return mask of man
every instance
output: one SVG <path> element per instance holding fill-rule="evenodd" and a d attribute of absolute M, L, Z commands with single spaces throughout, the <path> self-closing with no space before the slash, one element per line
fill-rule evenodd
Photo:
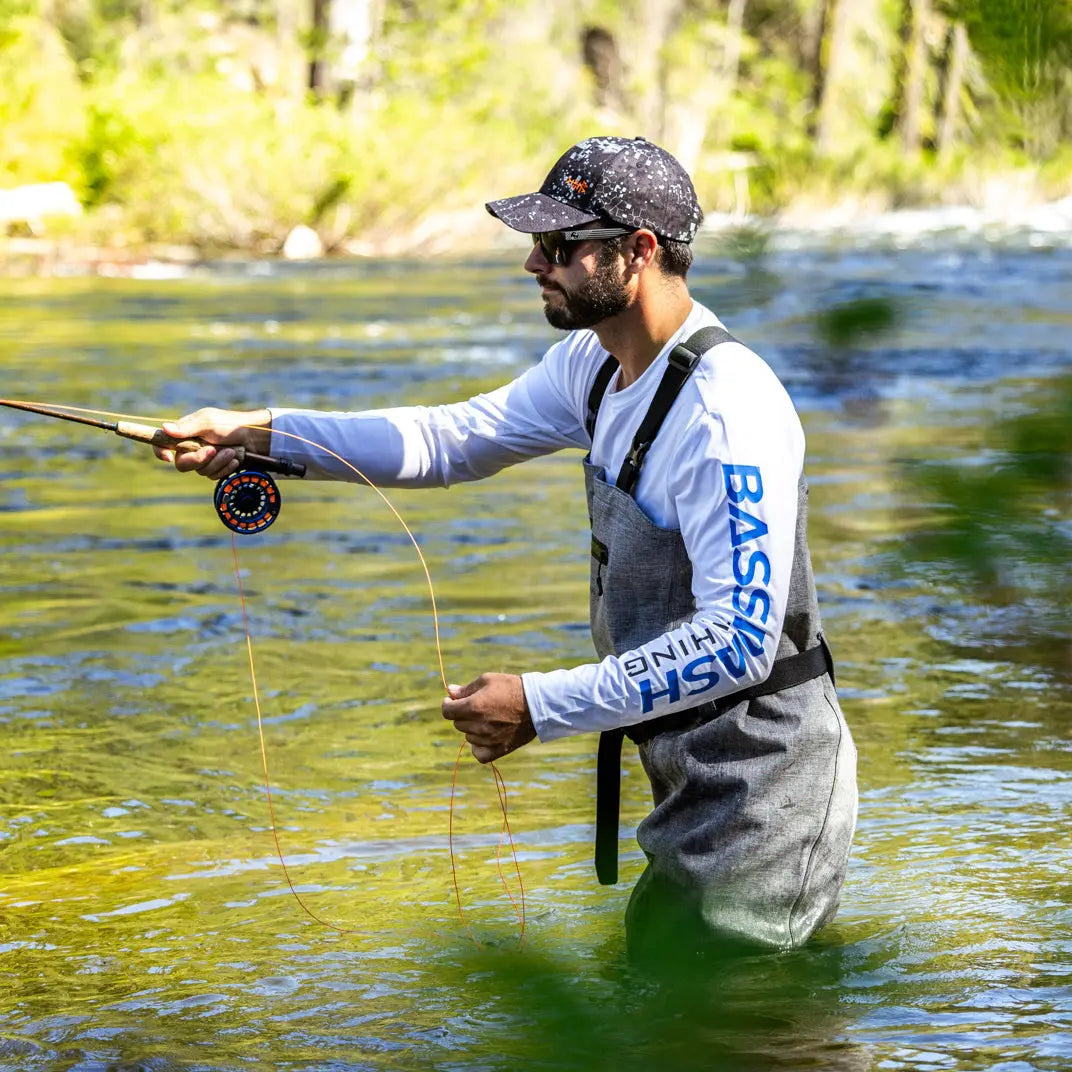
<path fill-rule="evenodd" d="M 646 140 L 603 137 L 583 141 L 562 155 L 538 192 L 491 202 L 487 211 L 534 241 L 524 268 L 539 282 L 547 321 L 570 334 L 548 350 L 540 364 L 499 390 L 453 405 L 338 414 L 276 410 L 245 414 L 206 409 L 165 427 L 175 437 L 200 436 L 214 444 L 173 459 L 177 468 L 217 479 L 237 469 L 233 444 L 301 460 L 314 477 L 352 479 L 349 471 L 321 452 L 271 432 L 295 432 L 348 458 L 377 485 L 426 486 L 480 478 L 527 458 L 571 446 L 589 450 L 584 466 L 592 531 L 591 626 L 599 662 L 545 672 L 483 674 L 464 687 L 452 686 L 442 708 L 484 763 L 531 742 L 600 730 L 596 860 L 600 881 L 615 882 L 622 732 L 638 743 L 655 805 L 636 833 L 649 861 L 626 911 L 632 950 L 701 949 L 713 939 L 777 949 L 797 947 L 834 915 L 840 894 L 856 815 L 855 750 L 838 705 L 828 649 L 822 636 L 807 544 L 803 432 L 790 399 L 770 369 L 689 296 L 686 278 L 702 214 L 690 178 L 672 156 Z"/>

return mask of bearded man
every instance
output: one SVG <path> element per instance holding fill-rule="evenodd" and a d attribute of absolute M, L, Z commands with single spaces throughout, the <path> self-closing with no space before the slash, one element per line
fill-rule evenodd
<path fill-rule="evenodd" d="M 856 817 L 855 749 L 838 703 L 830 654 L 822 631 L 806 536 L 807 490 L 803 474 L 804 434 L 791 400 L 771 369 L 690 295 L 686 279 L 702 214 L 691 179 L 672 154 L 641 138 L 594 137 L 569 148 L 537 191 L 488 203 L 488 212 L 533 240 L 524 268 L 538 281 L 548 323 L 568 334 L 518 379 L 494 391 L 454 404 L 341 414 L 273 409 L 249 413 L 204 409 L 164 428 L 176 438 L 202 437 L 210 444 L 190 453 L 157 452 L 180 469 L 219 479 L 237 469 L 234 445 L 303 462 L 310 477 L 353 480 L 353 473 L 324 453 L 272 432 L 290 432 L 329 447 L 382 486 L 444 486 L 488 476 L 509 465 L 567 447 L 581 448 L 591 526 L 590 615 L 596 661 L 548 671 L 486 674 L 450 691 L 441 708 L 484 764 L 530 743 L 598 732 L 596 871 L 602 883 L 617 881 L 619 764 L 623 737 L 636 741 L 653 793 L 653 809 L 636 830 L 648 863 L 630 899 L 625 919 L 630 949 L 641 956 L 662 950 L 698 951 L 727 942 L 774 949 L 796 948 L 833 917 L 839 901 Z"/>

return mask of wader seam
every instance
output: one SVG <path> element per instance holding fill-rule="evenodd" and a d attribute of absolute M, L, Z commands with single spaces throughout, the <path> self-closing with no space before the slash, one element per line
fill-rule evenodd
<path fill-rule="evenodd" d="M 835 795 L 841 761 L 841 746 L 844 734 L 841 718 L 826 694 L 824 686 L 824 699 L 835 719 L 838 729 L 833 771 L 828 798 L 823 821 L 810 849 L 807 862 L 802 875 L 801 887 L 788 915 L 787 928 L 791 943 L 795 943 L 794 928 L 794 919 L 807 887 L 814 860 L 815 853 L 822 839 L 828 825 Z"/>

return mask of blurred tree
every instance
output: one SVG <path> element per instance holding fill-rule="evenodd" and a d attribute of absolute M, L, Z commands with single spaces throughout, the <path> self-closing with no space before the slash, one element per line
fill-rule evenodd
<path fill-rule="evenodd" d="M 949 21 L 942 53 L 939 88 L 937 96 L 938 105 L 936 146 L 940 156 L 948 156 L 957 140 L 961 111 L 961 96 L 964 91 L 964 80 L 970 48 L 966 29 L 961 21 L 954 19 Z"/>
<path fill-rule="evenodd" d="M 728 0 L 726 44 L 722 64 L 722 75 L 728 96 L 732 96 L 736 91 L 741 55 L 743 28 L 746 0 Z"/>
<path fill-rule="evenodd" d="M 310 25 L 305 41 L 308 57 L 308 88 L 316 99 L 332 99 L 341 107 L 354 103 L 371 89 L 365 77 L 365 68 L 374 41 L 381 33 L 384 0 L 312 0 Z"/>
<path fill-rule="evenodd" d="M 902 104 L 897 122 L 901 144 L 905 151 L 911 153 L 918 152 L 921 146 L 925 88 L 928 65 L 928 53 L 925 35 L 925 25 L 930 13 L 930 0 L 904 0 L 902 39 L 905 43 L 906 58 L 902 94 Z"/>
<path fill-rule="evenodd" d="M 309 55 L 308 78 L 308 89 L 318 98 L 323 96 L 326 86 L 327 61 L 326 57 L 329 40 L 329 14 L 332 0 L 312 0 L 311 25 L 307 36 L 306 47 Z"/>
<path fill-rule="evenodd" d="M 582 50 L 584 61 L 592 75 L 595 87 L 595 100 L 597 107 L 618 110 L 623 108 L 625 101 L 622 86 L 622 62 L 614 35 L 602 25 L 588 25 L 582 34 Z"/>
<path fill-rule="evenodd" d="M 919 203 L 943 195 L 960 178 L 966 196 L 978 192 L 990 169 L 1025 167 L 1027 155 L 1048 165 L 1029 174 L 1054 190 L 1068 175 L 1072 137 L 1072 2 L 1068 0 L 579 0 L 126 0 L 0 0 L 0 174 L 44 180 L 69 177 L 94 206 L 119 205 L 143 219 L 168 217 L 153 232 L 185 222 L 175 240 L 211 229 L 212 215 L 247 221 L 224 228 L 228 237 L 284 230 L 293 220 L 327 220 L 341 240 L 354 219 L 402 215 L 400 183 L 418 200 L 409 213 L 424 211 L 440 184 L 465 200 L 481 178 L 492 129 L 506 170 L 544 160 L 563 140 L 598 131 L 644 135 L 667 144 L 695 174 L 706 206 L 722 211 L 774 210 L 798 199 L 818 203 L 875 194 L 891 203 Z M 271 194 L 245 187 L 215 194 L 212 214 L 188 201 L 250 171 L 282 176 Z M 338 163 L 332 173 L 308 179 L 305 208 L 293 209 L 293 169 L 322 152 Z M 433 139 L 444 148 L 414 166 L 406 149 L 417 139 Z M 160 175 L 163 146 L 175 152 L 171 189 Z M 298 156 L 284 161 L 268 160 L 270 143 Z M 224 144 L 210 148 L 210 131 L 231 129 Z M 287 218 L 268 228 L 264 219 L 285 205 Z M 395 196 L 380 194 L 383 175 L 391 175 Z M 199 159 L 196 182 L 179 177 Z M 972 138 L 972 154 L 951 151 Z"/>
<path fill-rule="evenodd" d="M 829 154 L 835 147 L 838 104 L 836 96 L 830 92 L 831 86 L 850 61 L 849 53 L 851 48 L 851 15 L 848 0 L 826 0 L 827 17 L 824 21 L 829 28 L 826 39 L 821 46 L 823 56 L 815 133 L 816 145 L 820 153 Z"/>
<path fill-rule="evenodd" d="M 1072 4 L 1067 0 L 948 0 L 947 12 L 964 23 L 973 52 L 980 57 L 988 82 L 995 94 L 998 116 L 1003 118 L 1009 137 L 1036 160 L 1052 154 L 1072 133 Z"/>
<path fill-rule="evenodd" d="M 882 139 L 895 134 L 902 150 L 908 154 L 918 154 L 923 144 L 923 119 L 926 106 L 927 90 L 932 58 L 927 40 L 928 23 L 932 16 L 930 0 L 900 0 L 895 47 L 891 55 L 889 96 L 878 121 L 877 132 Z"/>
<path fill-rule="evenodd" d="M 828 43 L 827 39 L 831 18 L 831 11 L 837 0 L 816 0 L 806 22 L 806 31 L 802 38 L 802 60 L 810 82 L 808 126 L 808 133 L 813 138 L 817 137 L 825 90 Z"/>

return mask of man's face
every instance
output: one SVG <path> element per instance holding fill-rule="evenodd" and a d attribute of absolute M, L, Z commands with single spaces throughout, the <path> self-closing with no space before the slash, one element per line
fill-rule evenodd
<path fill-rule="evenodd" d="M 528 270 L 533 271 L 541 285 L 545 317 L 551 326 L 566 331 L 590 328 L 624 311 L 629 305 L 629 293 L 625 284 L 616 240 L 597 243 L 595 252 L 584 256 L 579 248 L 568 266 L 554 268 L 540 255 L 537 246 L 526 264 Z"/>

